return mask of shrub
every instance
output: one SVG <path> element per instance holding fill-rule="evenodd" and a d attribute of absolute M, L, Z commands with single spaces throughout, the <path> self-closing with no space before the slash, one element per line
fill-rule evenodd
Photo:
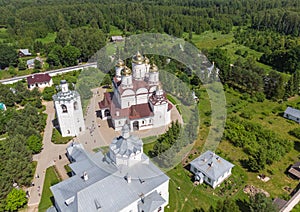
<path fill-rule="evenodd" d="M 289 134 L 299 139 L 300 139 L 300 128 L 296 128 L 290 131 L 289 130 Z"/>

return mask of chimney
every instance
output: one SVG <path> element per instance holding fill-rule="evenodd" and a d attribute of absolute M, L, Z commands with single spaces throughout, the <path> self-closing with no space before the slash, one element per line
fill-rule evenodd
<path fill-rule="evenodd" d="M 84 171 L 83 176 L 84 181 L 87 181 L 88 179 L 88 175 L 86 171 L 85 173 Z"/>
<path fill-rule="evenodd" d="M 129 175 L 127 175 L 126 178 L 128 184 L 131 183 L 131 176 Z"/>
<path fill-rule="evenodd" d="M 145 197 L 143 193 L 140 194 L 141 201 L 144 205 L 144 199 Z"/>

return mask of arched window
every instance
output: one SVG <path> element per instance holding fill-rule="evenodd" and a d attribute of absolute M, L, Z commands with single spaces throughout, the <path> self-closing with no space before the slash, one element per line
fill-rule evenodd
<path fill-rule="evenodd" d="M 73 105 L 74 106 L 74 110 L 78 110 L 78 102 L 76 100 Z"/>
<path fill-rule="evenodd" d="M 66 105 L 62 104 L 61 106 L 63 113 L 67 113 L 68 112 L 67 107 Z"/>

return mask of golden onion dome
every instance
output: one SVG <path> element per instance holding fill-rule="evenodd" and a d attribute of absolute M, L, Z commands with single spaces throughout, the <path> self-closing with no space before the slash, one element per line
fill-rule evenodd
<path fill-rule="evenodd" d="M 136 64 L 142 64 L 144 62 L 145 58 L 144 59 L 143 54 L 142 56 L 138 50 L 137 54 L 132 57 L 132 62 Z"/>
<path fill-rule="evenodd" d="M 144 60 L 146 64 L 149 64 L 150 62 L 150 60 L 146 57 L 145 56 L 145 60 Z"/>
<path fill-rule="evenodd" d="M 116 62 L 116 67 L 124 67 L 125 65 L 124 61 L 120 59 L 119 59 L 117 63 Z"/>
<path fill-rule="evenodd" d="M 126 66 L 125 67 L 122 71 L 122 75 L 129 76 L 130 76 L 132 72 L 131 69 Z"/>
<path fill-rule="evenodd" d="M 150 72 L 158 72 L 158 67 L 154 64 L 152 64 L 150 68 Z"/>

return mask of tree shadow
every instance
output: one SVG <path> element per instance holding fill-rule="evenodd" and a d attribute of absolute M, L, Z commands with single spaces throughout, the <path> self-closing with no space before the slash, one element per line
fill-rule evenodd
<path fill-rule="evenodd" d="M 300 152 L 300 142 L 298 141 L 294 141 L 294 149 L 299 152 Z"/>
<path fill-rule="evenodd" d="M 240 211 L 246 212 L 250 212 L 249 204 L 247 200 L 246 202 L 245 198 L 244 200 L 239 199 L 235 201 L 237 202 L 236 203 L 239 208 Z"/>

